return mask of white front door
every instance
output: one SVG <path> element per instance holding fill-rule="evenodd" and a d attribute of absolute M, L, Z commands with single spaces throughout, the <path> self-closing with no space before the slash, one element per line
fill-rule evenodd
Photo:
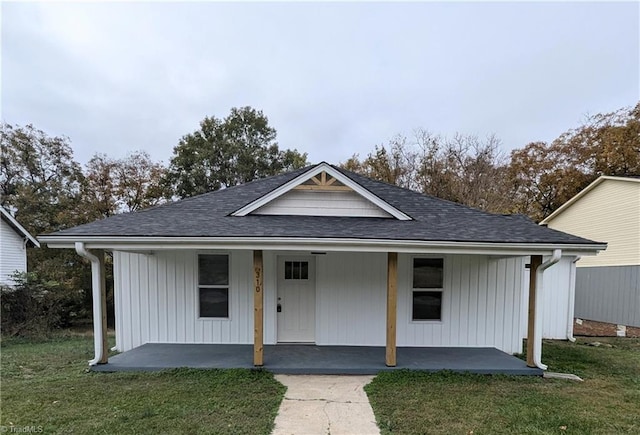
<path fill-rule="evenodd" d="M 278 257 L 277 326 L 278 342 L 315 343 L 315 257 Z"/>

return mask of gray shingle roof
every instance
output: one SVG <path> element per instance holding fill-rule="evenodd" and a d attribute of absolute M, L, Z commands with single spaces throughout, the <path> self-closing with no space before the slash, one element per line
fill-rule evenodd
<path fill-rule="evenodd" d="M 269 237 L 377 239 L 462 242 L 530 243 L 575 244 L 594 244 L 592 241 L 541 226 L 521 215 L 500 215 L 492 214 L 388 184 L 372 180 L 339 168 L 334 168 L 375 195 L 413 218 L 409 221 L 384 218 L 251 215 L 239 217 L 230 214 L 307 171 L 309 167 L 303 169 L 204 194 L 198 196 L 132 213 L 113 216 L 102 220 L 56 232 L 50 235 L 63 237 L 76 236 L 80 239 L 87 236 L 212 237 Z"/>

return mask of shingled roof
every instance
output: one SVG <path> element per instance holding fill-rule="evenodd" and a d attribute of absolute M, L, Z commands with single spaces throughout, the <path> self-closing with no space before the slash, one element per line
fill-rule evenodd
<path fill-rule="evenodd" d="M 220 237 L 249 238 L 313 238 L 414 241 L 469 242 L 592 245 L 596 242 L 540 226 L 522 215 L 502 215 L 489 213 L 385 183 L 372 180 L 337 167 L 331 167 L 379 198 L 410 216 L 412 220 L 400 220 L 392 218 L 358 217 L 257 215 L 231 216 L 238 210 L 317 166 L 313 165 L 296 171 L 263 179 L 131 213 L 123 214 L 49 234 L 46 238 L 47 242 L 78 237 L 78 241 L 100 236 L 124 238 L 137 237 L 213 238 Z"/>

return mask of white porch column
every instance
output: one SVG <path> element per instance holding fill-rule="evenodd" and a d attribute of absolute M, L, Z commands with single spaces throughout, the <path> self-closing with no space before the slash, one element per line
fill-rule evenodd
<path fill-rule="evenodd" d="M 103 364 L 108 362 L 107 325 L 106 302 L 106 282 L 104 256 L 104 251 L 98 250 L 91 252 L 87 250 L 82 242 L 76 242 L 75 245 L 76 252 L 81 256 L 91 261 L 92 281 L 93 311 L 94 341 L 94 359 L 89 361 L 89 365 Z"/>

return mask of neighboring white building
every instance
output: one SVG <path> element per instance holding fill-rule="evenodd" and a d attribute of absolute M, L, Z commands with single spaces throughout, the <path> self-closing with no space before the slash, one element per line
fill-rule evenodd
<path fill-rule="evenodd" d="M 38 241 L 27 231 L 20 224 L 7 210 L 0 206 L 0 285 L 13 285 L 14 283 L 10 276 L 15 272 L 25 272 L 27 269 L 27 246 L 40 247 Z"/>
<path fill-rule="evenodd" d="M 92 262 L 94 307 L 95 357 L 90 364 L 107 363 L 104 324 L 103 249 L 113 252 L 117 350 L 124 351 L 149 343 L 254 343 L 254 365 L 263 366 L 263 344 L 304 343 L 319 345 L 386 346 L 385 365 L 396 366 L 396 347 L 493 347 L 510 354 L 522 352 L 521 326 L 523 317 L 530 319 L 528 365 L 544 369 L 541 359 L 544 299 L 536 296 L 532 309 L 524 310 L 523 278 L 527 262 L 542 263 L 537 269 L 538 283 L 565 257 L 594 255 L 606 245 L 546 228 L 522 217 L 491 214 L 370 179 L 323 162 L 300 170 L 133 213 L 119 215 L 40 237 L 52 248 L 72 248 Z M 535 286 L 536 294 L 545 293 Z"/>
<path fill-rule="evenodd" d="M 550 228 L 593 240 L 607 242 L 607 249 L 596 256 L 581 258 L 576 264 L 575 316 L 580 318 L 617 324 L 640 327 L 640 177 L 627 177 L 601 176 L 548 217 L 541 222 Z"/>

